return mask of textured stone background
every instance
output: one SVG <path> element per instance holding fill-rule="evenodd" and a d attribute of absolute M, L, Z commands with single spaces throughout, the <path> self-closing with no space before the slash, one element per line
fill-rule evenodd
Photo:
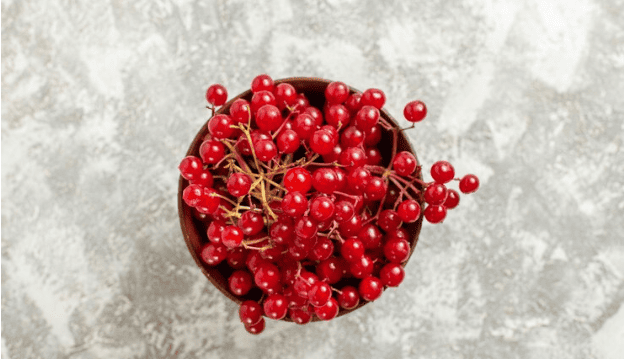
<path fill-rule="evenodd" d="M 623 358 L 623 2 L 618 0 L 310 1 L 242 1 L 144 0 L 130 1 L 2 0 L 2 358 L 431 358 Z M 418 97 L 428 104 L 429 116 L 410 136 L 425 166 L 440 158 L 452 161 L 459 173 L 475 172 L 483 180 L 480 192 L 464 198 L 443 225 L 426 225 L 403 285 L 362 310 L 332 322 L 301 326 L 271 322 L 263 336 L 249 336 L 238 322 L 236 308 L 206 281 L 192 260 L 182 240 L 176 211 L 177 167 L 195 133 L 207 118 L 203 94 L 209 83 L 222 82 L 233 95 L 245 90 L 254 76 L 265 71 L 274 77 L 313 76 L 341 80 L 358 88 L 379 87 L 388 94 L 387 110 L 399 117 L 405 103 Z"/>

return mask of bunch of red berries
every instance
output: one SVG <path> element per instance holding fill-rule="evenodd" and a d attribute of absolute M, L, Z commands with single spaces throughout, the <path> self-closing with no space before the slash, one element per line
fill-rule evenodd
<path fill-rule="evenodd" d="M 251 83 L 251 97 L 239 98 L 215 116 L 215 108 L 225 104 L 228 91 L 221 85 L 211 85 L 205 95 L 213 112 L 208 124 L 208 134 L 204 139 L 197 154 L 185 157 L 178 168 L 188 182 L 182 194 L 183 200 L 205 224 L 206 239 L 199 256 L 207 266 L 220 266 L 227 275 L 230 293 L 243 300 L 238 314 L 249 333 L 259 334 L 265 327 L 264 316 L 278 320 L 287 318 L 299 324 L 306 324 L 316 317 L 323 321 L 335 318 L 341 309 L 352 310 L 362 304 L 379 298 L 385 288 L 398 286 L 404 278 L 403 266 L 411 254 L 411 239 L 407 227 L 423 218 L 432 223 L 442 222 L 448 209 L 455 208 L 459 202 L 458 192 L 445 186 L 456 178 L 462 193 L 477 191 L 480 182 L 474 174 L 457 179 L 452 165 L 445 161 L 436 162 L 431 169 L 432 182 L 424 182 L 420 176 L 420 166 L 412 152 L 398 150 L 399 129 L 380 112 L 385 102 L 385 94 L 377 89 L 355 92 L 342 82 L 330 82 L 318 107 L 310 104 L 311 99 L 287 82 L 276 84 L 268 75 L 259 75 Z M 420 100 L 406 104 L 404 117 L 415 124 L 425 118 L 427 109 Z M 388 139 L 388 146 L 379 146 L 383 137 Z"/>

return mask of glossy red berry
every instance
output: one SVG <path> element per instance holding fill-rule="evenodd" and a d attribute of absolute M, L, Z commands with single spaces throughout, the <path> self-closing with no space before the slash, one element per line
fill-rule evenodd
<path fill-rule="evenodd" d="M 387 263 L 380 271 L 380 280 L 383 285 L 391 287 L 396 287 L 404 280 L 405 274 L 403 267 L 401 265 L 394 263 Z"/>
<path fill-rule="evenodd" d="M 245 268 L 246 264 L 246 260 L 248 255 L 248 250 L 242 247 L 238 247 L 229 250 L 227 256 L 226 260 L 229 266 L 234 269 L 241 269 Z"/>
<path fill-rule="evenodd" d="M 380 114 L 378 109 L 373 106 L 368 105 L 361 108 L 356 115 L 354 125 L 359 129 L 363 131 L 370 131 L 371 128 L 377 125 L 379 120 Z"/>
<path fill-rule="evenodd" d="M 249 102 L 244 99 L 236 99 L 232 104 L 229 110 L 230 116 L 236 123 L 240 123 L 247 124 L 251 117 L 251 108 Z"/>
<path fill-rule="evenodd" d="M 380 142 L 382 133 L 382 129 L 380 125 L 376 125 L 364 131 L 365 135 L 364 145 L 367 146 L 371 147 L 375 146 Z"/>
<path fill-rule="evenodd" d="M 233 173 L 229 178 L 227 182 L 227 189 L 230 194 L 235 197 L 240 197 L 246 195 L 249 191 L 251 187 L 252 182 L 250 177 L 246 174 L 242 173 Z"/>
<path fill-rule="evenodd" d="M 347 201 L 343 200 L 336 203 L 335 208 L 335 220 L 340 223 L 348 220 L 352 218 L 355 213 L 355 209 L 353 204 Z"/>
<path fill-rule="evenodd" d="M 322 193 L 328 194 L 332 194 L 336 190 L 337 186 L 338 179 L 336 173 L 332 168 L 322 167 L 314 171 L 312 177 L 312 184 L 314 188 L 318 191 Z"/>
<path fill-rule="evenodd" d="M 479 181 L 478 177 L 472 174 L 467 174 L 469 175 L 466 175 L 461 179 L 459 184 L 459 188 L 461 192 L 467 194 L 475 192 L 479 187 Z"/>
<path fill-rule="evenodd" d="M 263 301 L 263 308 L 266 316 L 270 318 L 270 319 L 279 320 L 287 316 L 288 308 L 288 302 L 286 298 L 281 294 L 271 294 Z"/>
<path fill-rule="evenodd" d="M 426 117 L 427 113 L 427 108 L 423 102 L 417 100 L 410 102 L 405 106 L 404 111 L 404 117 L 409 121 L 414 123 L 418 122 L 422 120 Z"/>
<path fill-rule="evenodd" d="M 226 227 L 226 223 L 224 221 L 216 220 L 211 222 L 207 229 L 207 236 L 209 240 L 210 241 L 214 243 L 221 243 L 221 234 L 225 227 Z"/>
<path fill-rule="evenodd" d="M 226 102 L 228 94 L 226 88 L 219 84 L 213 84 L 207 89 L 206 96 L 207 101 L 214 106 L 221 106 Z"/>
<path fill-rule="evenodd" d="M 188 180 L 193 180 L 199 178 L 202 173 L 203 169 L 203 165 L 201 160 L 194 156 L 187 156 L 181 161 L 179 167 L 178 167 L 182 177 Z"/>
<path fill-rule="evenodd" d="M 229 288 L 232 293 L 238 296 L 242 296 L 247 294 L 253 286 L 253 281 L 252 277 L 250 273 L 244 270 L 235 270 L 230 276 L 228 280 Z"/>
<path fill-rule="evenodd" d="M 293 287 L 296 293 L 301 297 L 308 298 L 308 294 L 313 284 L 320 280 L 315 274 L 308 271 L 302 270 L 298 277 L 297 275 L 294 283 Z"/>
<path fill-rule="evenodd" d="M 373 262 L 368 255 L 365 255 L 360 258 L 350 263 L 349 268 L 350 273 L 355 277 L 361 279 L 370 276 L 374 269 Z"/>
<path fill-rule="evenodd" d="M 227 255 L 227 249 L 224 245 L 220 244 L 216 244 L 211 242 L 203 246 L 201 251 L 200 256 L 203 262 L 210 266 L 215 266 L 222 262 L 222 261 L 226 259 Z"/>
<path fill-rule="evenodd" d="M 303 310 L 294 308 L 290 308 L 292 309 L 289 309 L 289 317 L 297 324 L 303 325 L 308 323 L 310 322 L 312 318 L 312 314 L 310 312 Z"/>
<path fill-rule="evenodd" d="M 328 85 L 325 90 L 325 97 L 327 102 L 334 104 L 342 104 L 348 99 L 349 95 L 349 88 L 346 84 L 342 82 L 337 81 L 329 84 Z"/>
<path fill-rule="evenodd" d="M 236 226 L 232 225 L 227 225 L 221 233 L 221 240 L 222 244 L 229 248 L 233 248 L 237 247 L 242 243 L 244 235 L 243 230 Z"/>
<path fill-rule="evenodd" d="M 257 91 L 252 97 L 250 104 L 251 110 L 253 115 L 256 115 L 258 110 L 262 107 L 266 105 L 271 105 L 276 106 L 275 96 L 269 91 Z"/>
<path fill-rule="evenodd" d="M 364 132 L 360 130 L 354 126 L 349 126 L 342 131 L 340 138 L 340 145 L 346 148 L 359 146 L 364 142 L 365 136 Z"/>
<path fill-rule="evenodd" d="M 253 80 L 251 84 L 251 91 L 254 93 L 261 91 L 273 91 L 274 83 L 271 77 L 265 74 L 261 74 L 261 75 L 256 76 Z"/>
<path fill-rule="evenodd" d="M 338 296 L 338 302 L 340 306 L 345 309 L 349 310 L 353 309 L 359 305 L 360 297 L 358 291 L 355 287 L 351 286 L 346 286 L 341 289 L 341 291 Z"/>
<path fill-rule="evenodd" d="M 308 208 L 308 201 L 305 195 L 300 192 L 288 192 L 284 197 L 281 204 L 281 208 L 286 215 L 293 217 L 301 217 L 305 213 Z"/>
<path fill-rule="evenodd" d="M 342 151 L 338 159 L 339 164 L 344 166 L 344 168 L 348 171 L 354 168 L 363 166 L 367 163 L 367 159 L 365 153 L 361 148 L 357 147 L 349 147 Z"/>
<path fill-rule="evenodd" d="M 357 261 L 364 256 L 365 252 L 365 248 L 362 242 L 356 237 L 346 239 L 341 246 L 340 252 L 342 257 L 349 262 L 353 262 Z"/>
<path fill-rule="evenodd" d="M 359 167 L 353 169 L 348 172 L 347 179 L 347 186 L 350 188 L 352 192 L 359 193 L 363 193 L 369 180 L 371 176 L 369 171 L 363 167 Z"/>
<path fill-rule="evenodd" d="M 203 187 L 212 187 L 214 179 L 210 171 L 206 170 L 204 170 L 200 173 L 199 177 L 195 178 L 188 183 L 192 184 L 196 184 L 199 185 Z"/>
<path fill-rule="evenodd" d="M 393 168 L 399 175 L 404 177 L 409 176 L 414 172 L 417 166 L 417 161 L 415 157 L 411 153 L 406 151 L 402 151 L 402 152 L 397 153 L 393 160 Z"/>
<path fill-rule="evenodd" d="M 386 99 L 384 92 L 378 89 L 371 88 L 373 89 L 367 89 L 363 94 L 361 98 L 361 103 L 363 107 L 368 105 L 380 109 L 384 106 Z"/>
<path fill-rule="evenodd" d="M 410 254 L 410 246 L 407 240 L 399 238 L 391 238 L 385 242 L 383 249 L 383 253 L 388 260 L 393 263 L 402 263 L 408 259 Z"/>
<path fill-rule="evenodd" d="M 398 205 L 397 211 L 398 215 L 403 222 L 410 223 L 415 222 L 419 217 L 421 213 L 421 208 L 418 202 L 408 199 L 410 200 L 405 200 Z"/>
<path fill-rule="evenodd" d="M 290 154 L 295 152 L 300 146 L 300 139 L 298 135 L 294 130 L 290 129 L 286 129 L 279 134 L 277 138 L 277 146 L 279 151 L 286 154 Z"/>
<path fill-rule="evenodd" d="M 458 192 L 452 189 L 447 189 L 447 197 L 443 205 L 448 209 L 452 209 L 456 207 L 459 203 L 460 198 Z"/>
<path fill-rule="evenodd" d="M 316 243 L 309 253 L 308 258 L 314 261 L 321 261 L 325 260 L 331 256 L 334 251 L 334 246 L 333 241 L 325 237 L 319 237 Z"/>
<path fill-rule="evenodd" d="M 340 129 L 344 128 L 349 124 L 350 120 L 350 114 L 346 107 L 340 104 L 335 104 L 328 107 L 325 114 L 325 119 L 328 124 L 335 128 L 339 128 Z"/>
<path fill-rule="evenodd" d="M 273 241 L 278 244 L 288 245 L 292 241 L 294 234 L 294 226 L 291 220 L 287 218 L 281 218 L 275 222 L 271 225 L 269 233 Z"/>
<path fill-rule="evenodd" d="M 203 162 L 209 164 L 215 164 L 222 160 L 225 156 L 225 150 L 224 145 L 220 142 L 216 140 L 205 140 L 201 145 L 199 151 L 201 157 Z"/>
<path fill-rule="evenodd" d="M 255 283 L 260 289 L 269 294 L 272 294 L 278 291 L 281 287 L 281 274 L 277 266 L 273 264 L 266 262 L 262 262 L 258 267 L 254 274 L 254 279 Z"/>
<path fill-rule="evenodd" d="M 235 133 L 235 129 L 230 126 L 235 125 L 234 120 L 230 116 L 223 114 L 218 114 L 211 118 L 208 123 L 208 129 L 213 138 L 218 139 L 224 139 L 229 138 Z"/>
<path fill-rule="evenodd" d="M 239 316 L 242 323 L 246 325 L 253 325 L 258 323 L 262 320 L 262 316 L 263 312 L 261 306 L 256 302 L 251 300 L 247 300 L 242 302 L 239 309 Z"/>
<path fill-rule="evenodd" d="M 295 222 L 295 236 L 306 239 L 312 238 L 316 235 L 318 230 L 317 227 L 317 222 L 308 216 L 304 216 L 300 218 Z"/>
<path fill-rule="evenodd" d="M 293 129 L 298 135 L 300 139 L 308 141 L 312 137 L 316 130 L 317 126 L 314 118 L 310 115 L 306 113 L 297 116 L 294 121 L 293 125 Z"/>
<path fill-rule="evenodd" d="M 364 196 L 366 200 L 371 201 L 378 201 L 383 199 L 387 192 L 388 186 L 385 180 L 379 177 L 371 176 L 364 190 Z"/>
<path fill-rule="evenodd" d="M 361 100 L 362 94 L 360 93 L 352 93 L 347 99 L 344 104 L 349 111 L 352 115 L 357 113 L 361 108 L 362 107 Z"/>
<path fill-rule="evenodd" d="M 370 147 L 365 149 L 365 153 L 367 160 L 366 164 L 374 166 L 379 165 L 380 165 L 382 161 L 382 157 L 381 153 L 378 148 L 372 147 Z"/>
<path fill-rule="evenodd" d="M 324 305 L 320 306 L 314 308 L 315 313 L 319 319 L 326 321 L 330 320 L 336 317 L 339 311 L 339 307 L 338 303 L 334 298 L 330 298 Z"/>
<path fill-rule="evenodd" d="M 184 189 L 182 198 L 187 205 L 191 207 L 195 207 L 199 205 L 202 199 L 203 193 L 203 187 L 199 185 L 195 184 L 191 184 Z"/>
<path fill-rule="evenodd" d="M 439 223 L 443 221 L 445 219 L 446 215 L 446 208 L 442 205 L 429 205 L 425 208 L 424 212 L 424 216 L 427 221 L 431 223 Z"/>
<path fill-rule="evenodd" d="M 273 105 L 270 104 L 261 106 L 256 113 L 255 121 L 258 128 L 263 131 L 276 131 L 280 126 L 284 120 L 279 109 Z"/>
<path fill-rule="evenodd" d="M 437 161 L 432 165 L 430 173 L 433 179 L 438 183 L 444 184 L 451 181 L 455 177 L 455 172 L 453 166 L 449 162 L 445 161 Z"/>
<path fill-rule="evenodd" d="M 383 291 L 383 284 L 378 278 L 371 276 L 365 278 L 360 282 L 359 287 L 359 293 L 362 298 L 368 301 L 373 301 L 379 298 Z"/>
<path fill-rule="evenodd" d="M 310 142 L 310 148 L 316 153 L 322 155 L 326 155 L 332 152 L 335 145 L 335 140 L 337 140 L 332 132 L 322 129 L 315 131 L 312 136 Z"/>
<path fill-rule="evenodd" d="M 249 210 L 248 211 L 244 211 L 238 221 L 238 226 L 243 232 L 244 236 L 252 236 L 257 234 L 261 232 L 264 228 L 264 222 L 263 215 L 257 212 Z"/>
<path fill-rule="evenodd" d="M 318 196 L 311 201 L 310 206 L 310 214 L 316 221 L 323 222 L 333 217 L 334 215 L 335 207 L 334 203 L 330 198 L 323 196 Z"/>
<path fill-rule="evenodd" d="M 426 188 L 424 192 L 424 199 L 426 203 L 435 205 L 439 205 L 444 203 L 446 199 L 447 195 L 447 188 L 443 184 L 437 183 L 433 183 Z"/>
<path fill-rule="evenodd" d="M 295 89 L 291 84 L 285 83 L 281 83 L 276 85 L 273 92 L 276 100 L 277 106 L 281 109 L 285 109 L 287 106 L 292 107 L 296 103 L 297 99 L 297 93 Z"/>
<path fill-rule="evenodd" d="M 398 229 L 401 223 L 401 219 L 395 211 L 388 209 L 382 211 L 379 215 L 378 221 L 377 222 L 379 227 L 386 232 Z"/>
<path fill-rule="evenodd" d="M 316 126 L 322 126 L 324 121 L 322 111 L 315 107 L 310 106 L 312 107 L 307 107 L 304 113 L 312 117 Z"/>
<path fill-rule="evenodd" d="M 257 335 L 263 332 L 265 328 L 265 320 L 261 316 L 261 320 L 257 323 L 252 325 L 244 325 L 245 329 L 251 334 Z"/>
<path fill-rule="evenodd" d="M 372 249 L 378 247 L 381 243 L 383 236 L 378 227 L 372 224 L 368 224 L 363 226 L 361 230 L 359 231 L 357 236 L 358 238 L 366 249 Z"/>
<path fill-rule="evenodd" d="M 310 172 L 302 167 L 295 167 L 288 170 L 285 175 L 283 179 L 285 188 L 290 192 L 296 192 L 307 193 L 312 187 L 312 182 L 313 180 Z"/>
<path fill-rule="evenodd" d="M 332 291 L 331 286 L 324 282 L 318 281 L 312 285 L 308 293 L 308 297 L 309 301 L 313 306 L 318 307 L 325 305 L 332 296 Z"/>
<path fill-rule="evenodd" d="M 264 162 L 268 162 L 277 156 L 277 147 L 275 143 L 271 140 L 260 140 L 254 144 L 254 150 L 256 155 L 258 159 Z"/>

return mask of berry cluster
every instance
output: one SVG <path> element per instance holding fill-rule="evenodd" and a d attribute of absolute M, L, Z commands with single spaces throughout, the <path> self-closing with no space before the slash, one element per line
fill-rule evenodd
<path fill-rule="evenodd" d="M 341 308 L 350 311 L 366 301 L 373 301 L 380 297 L 385 287 L 397 287 L 404 278 L 403 266 L 410 256 L 412 240 L 406 226 L 423 218 L 432 223 L 442 222 L 448 210 L 459 204 L 459 193 L 445 185 L 458 179 L 461 193 L 477 191 L 480 182 L 474 174 L 457 179 L 452 165 L 445 161 L 436 162 L 431 169 L 432 182 L 424 182 L 420 177 L 420 167 L 414 155 L 407 151 L 397 152 L 399 129 L 379 114 L 385 102 L 385 94 L 377 88 L 355 93 L 341 81 L 327 84 L 323 103 L 316 107 L 311 105 L 308 98 L 286 82 L 275 84 L 268 75 L 259 75 L 251 82 L 251 99 L 240 98 L 231 103 L 227 113 L 215 114 L 215 109 L 227 101 L 227 90 L 221 85 L 210 85 L 206 97 L 213 114 L 208 123 L 208 134 L 204 139 L 197 154 L 185 157 L 179 165 L 181 176 L 189 182 L 181 195 L 184 201 L 206 225 L 206 241 L 198 256 L 209 266 L 226 266 L 230 292 L 243 300 L 239 311 L 240 319 L 250 333 L 259 334 L 265 327 L 264 316 L 278 320 L 287 318 L 299 324 L 307 324 L 315 316 L 323 321 L 336 318 Z M 405 105 L 404 117 L 413 124 L 426 118 L 427 109 L 420 100 Z M 391 149 L 381 152 L 379 144 L 384 135 L 392 139 Z"/>

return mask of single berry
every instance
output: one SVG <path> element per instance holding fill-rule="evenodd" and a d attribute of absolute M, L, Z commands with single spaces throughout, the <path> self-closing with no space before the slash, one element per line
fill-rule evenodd
<path fill-rule="evenodd" d="M 190 184 L 195 184 L 199 185 L 203 187 L 212 187 L 213 183 L 213 177 L 210 171 L 206 170 L 204 170 L 200 173 L 199 177 L 195 178 L 192 180 L 190 180 Z"/>
<path fill-rule="evenodd" d="M 320 196 L 315 198 L 311 201 L 310 208 L 310 214 L 316 221 L 323 222 L 333 217 L 334 215 L 335 207 L 334 202 L 329 198 L 324 196 Z"/>
<path fill-rule="evenodd" d="M 221 241 L 225 246 L 229 248 L 233 248 L 237 247 L 242 243 L 244 235 L 243 231 L 239 227 L 232 225 L 227 225 L 221 233 Z"/>
<path fill-rule="evenodd" d="M 380 141 L 381 139 L 382 129 L 380 125 L 376 125 L 364 131 L 365 135 L 364 145 L 372 147 L 377 145 Z"/>
<path fill-rule="evenodd" d="M 312 178 L 311 174 L 307 170 L 302 167 L 295 167 L 288 170 L 285 175 L 283 180 L 285 188 L 290 192 L 296 192 L 307 193 L 312 187 Z"/>
<path fill-rule="evenodd" d="M 459 203 L 460 198 L 458 192 L 452 189 L 447 189 L 447 197 L 443 205 L 448 209 L 452 209 L 456 207 Z"/>
<path fill-rule="evenodd" d="M 263 131 L 276 131 L 280 126 L 284 120 L 278 107 L 268 104 L 259 108 L 256 114 L 255 122 L 258 128 Z"/>
<path fill-rule="evenodd" d="M 446 208 L 442 205 L 429 205 L 425 208 L 424 212 L 424 216 L 427 221 L 431 223 L 439 223 L 443 221 L 446 216 Z"/>
<path fill-rule="evenodd" d="M 328 85 L 325 90 L 325 97 L 327 102 L 334 104 L 342 104 L 348 99 L 349 95 L 349 87 L 345 83 L 336 81 L 338 82 L 333 82 Z"/>
<path fill-rule="evenodd" d="M 342 257 L 349 262 L 353 262 L 357 261 L 364 256 L 365 252 L 365 248 L 362 242 L 356 237 L 346 239 L 341 246 L 340 251 Z"/>
<path fill-rule="evenodd" d="M 366 200 L 371 201 L 378 201 L 383 199 L 387 192 L 388 186 L 385 180 L 379 177 L 371 176 L 364 190 L 364 196 Z"/>
<path fill-rule="evenodd" d="M 393 169 L 401 176 L 407 177 L 411 175 L 415 170 L 417 166 L 417 160 L 412 153 L 405 151 L 397 153 L 393 160 Z"/>
<path fill-rule="evenodd" d="M 290 129 L 286 129 L 279 134 L 277 138 L 277 146 L 279 151 L 286 154 L 294 153 L 298 149 L 300 145 L 300 139 L 298 135 L 294 130 Z"/>
<path fill-rule="evenodd" d="M 367 163 L 367 159 L 365 153 L 361 148 L 357 147 L 349 147 L 342 151 L 338 159 L 339 164 L 343 165 L 348 171 L 354 168 L 361 167 Z"/>
<path fill-rule="evenodd" d="M 287 315 L 288 309 L 288 302 L 286 298 L 281 294 L 271 294 L 264 300 L 263 304 L 263 308 L 266 316 L 270 318 L 275 320 L 279 320 L 283 318 Z"/>
<path fill-rule="evenodd" d="M 203 187 L 199 185 L 195 184 L 191 184 L 184 189 L 182 198 L 187 205 L 191 207 L 197 207 L 200 203 L 202 199 L 203 193 Z"/>
<path fill-rule="evenodd" d="M 239 247 L 228 250 L 228 254 L 226 260 L 229 266 L 234 269 L 242 269 L 246 266 L 245 262 L 248 255 L 248 250 L 242 247 Z"/>
<path fill-rule="evenodd" d="M 291 242 L 294 235 L 294 226 L 291 220 L 287 218 L 281 218 L 272 224 L 269 231 L 270 236 L 273 241 L 278 244 L 288 245 Z"/>
<path fill-rule="evenodd" d="M 383 285 L 391 287 L 396 287 L 403 281 L 405 274 L 403 267 L 401 265 L 394 263 L 387 263 L 380 271 L 380 279 Z"/>
<path fill-rule="evenodd" d="M 359 293 L 362 298 L 368 301 L 373 301 L 379 298 L 383 291 L 383 284 L 378 278 L 371 276 L 365 278 L 360 282 L 359 287 Z"/>
<path fill-rule="evenodd" d="M 361 102 L 362 94 L 360 93 L 352 93 L 347 99 L 344 104 L 347 109 L 348 109 L 351 115 L 355 114 L 360 110 L 362 106 Z"/>
<path fill-rule="evenodd" d="M 245 329 L 251 334 L 257 335 L 263 332 L 265 328 L 265 320 L 261 316 L 261 320 L 257 323 L 252 325 L 244 325 Z"/>
<path fill-rule="evenodd" d="M 358 291 L 355 287 L 351 286 L 346 286 L 341 289 L 341 291 L 338 296 L 338 302 L 340 306 L 345 309 L 349 310 L 353 309 L 358 306 L 360 298 Z"/>
<path fill-rule="evenodd" d="M 219 106 L 223 105 L 226 101 L 228 96 L 227 91 L 225 87 L 219 84 L 213 84 L 207 89 L 206 96 L 207 101 L 214 106 Z"/>
<path fill-rule="evenodd" d="M 200 177 L 202 173 L 203 169 L 203 165 L 201 160 L 194 156 L 187 156 L 181 161 L 179 167 L 178 167 L 182 177 L 188 180 L 192 180 Z"/>
<path fill-rule="evenodd" d="M 366 131 L 377 125 L 379 120 L 380 115 L 379 111 L 376 107 L 372 106 L 363 106 L 356 115 L 355 120 L 355 126 L 362 131 Z"/>
<path fill-rule="evenodd" d="M 430 172 L 433 179 L 438 183 L 444 184 L 450 181 L 454 178 L 455 174 L 454 168 L 449 162 L 445 161 L 436 161 L 432 166 Z"/>
<path fill-rule="evenodd" d="M 308 297 L 309 301 L 313 306 L 318 307 L 325 305 L 332 296 L 332 291 L 331 286 L 324 282 L 319 281 L 313 284 L 308 292 Z"/>
<path fill-rule="evenodd" d="M 339 224 L 339 233 L 344 237 L 348 237 L 355 236 L 359 232 L 362 227 L 362 218 L 358 215 L 354 215 L 352 218 Z"/>
<path fill-rule="evenodd" d="M 285 83 L 281 83 L 276 85 L 273 91 L 276 101 L 277 105 L 280 109 L 284 109 L 288 106 L 292 106 L 296 103 L 297 99 L 297 93 L 295 89 L 291 84 Z"/>
<path fill-rule="evenodd" d="M 235 197 L 240 197 L 246 195 L 249 191 L 251 187 L 252 182 L 250 178 L 247 174 L 241 173 L 235 173 L 231 175 L 227 182 L 227 189 L 230 194 Z"/>
<path fill-rule="evenodd" d="M 372 259 L 368 255 L 364 255 L 359 259 L 350 263 L 349 268 L 350 273 L 355 277 L 361 279 L 370 276 L 373 271 L 374 266 Z"/>
<path fill-rule="evenodd" d="M 382 109 L 385 103 L 386 99 L 384 92 L 378 89 L 367 89 L 363 94 L 361 99 L 361 103 L 363 106 L 372 106 L 378 109 Z"/>
<path fill-rule="evenodd" d="M 296 279 L 293 285 L 295 292 L 301 297 L 307 298 L 310 290 L 313 284 L 320 280 L 315 274 L 314 274 L 303 269 L 297 277 L 296 275 Z"/>
<path fill-rule="evenodd" d="M 363 167 L 359 167 L 353 169 L 348 172 L 347 179 L 347 185 L 351 190 L 353 192 L 360 194 L 362 194 L 364 191 L 371 175 L 369 171 Z"/>
<path fill-rule="evenodd" d="M 281 208 L 286 215 L 297 218 L 302 216 L 308 208 L 308 201 L 305 195 L 300 192 L 288 192 L 284 197 L 281 204 Z"/>
<path fill-rule="evenodd" d="M 257 234 L 261 232 L 264 228 L 264 222 L 263 215 L 259 213 L 248 210 L 249 211 L 244 211 L 238 221 L 238 226 L 243 232 L 244 236 L 252 236 Z"/>
<path fill-rule="evenodd" d="M 322 261 L 330 257 L 334 251 L 334 246 L 333 241 L 325 237 L 319 237 L 316 243 L 309 253 L 308 258 L 314 261 Z"/>
<path fill-rule="evenodd" d="M 372 224 L 367 224 L 359 231 L 357 236 L 358 238 L 366 249 L 372 249 L 378 247 L 381 243 L 383 236 L 378 227 Z"/>
<path fill-rule="evenodd" d="M 325 119 L 328 124 L 336 128 L 340 129 L 345 127 L 349 124 L 350 120 L 350 114 L 346 107 L 340 104 L 334 104 L 327 108 L 325 115 Z"/>
<path fill-rule="evenodd" d="M 308 239 L 314 237 L 317 233 L 317 222 L 308 216 L 304 216 L 297 220 L 295 224 L 295 235 L 298 237 Z"/>
<path fill-rule="evenodd" d="M 271 140 L 260 140 L 254 144 L 254 150 L 258 159 L 264 162 L 268 162 L 277 156 L 277 147 L 275 143 Z"/>
<path fill-rule="evenodd" d="M 235 129 L 231 127 L 235 124 L 233 119 L 229 116 L 224 114 L 218 114 L 211 118 L 208 123 L 208 129 L 211 135 L 216 139 L 224 139 L 229 138 L 235 133 Z"/>
<path fill-rule="evenodd" d="M 251 300 L 247 300 L 242 302 L 239 309 L 239 315 L 241 322 L 246 325 L 253 325 L 259 323 L 262 319 L 262 314 L 263 314 L 261 306 L 256 302 Z"/>
<path fill-rule="evenodd" d="M 314 188 L 318 191 L 322 193 L 328 194 L 332 194 L 336 190 L 337 184 L 337 177 L 336 172 L 331 168 L 323 167 L 316 169 L 312 176 L 312 184 Z"/>
<path fill-rule="evenodd" d="M 329 257 L 318 264 L 315 270 L 317 275 L 319 279 L 325 281 L 330 284 L 334 284 L 340 281 L 343 277 L 346 271 L 346 267 L 343 261 L 336 257 Z"/>
<path fill-rule="evenodd" d="M 262 107 L 266 105 L 271 105 L 276 106 L 275 96 L 269 91 L 260 91 L 255 93 L 252 97 L 250 105 L 251 109 L 253 115 L 256 115 L 258 110 Z"/>
<path fill-rule="evenodd" d="M 210 266 L 215 266 L 222 262 L 222 261 L 226 259 L 227 255 L 227 249 L 223 244 L 208 243 L 201 248 L 200 256 L 203 262 Z"/>
<path fill-rule="evenodd" d="M 253 281 L 252 277 L 248 271 L 242 270 L 235 270 L 230 276 L 228 280 L 229 286 L 230 291 L 237 296 L 241 296 L 246 295 L 250 291 L 253 286 Z"/>
<path fill-rule="evenodd" d="M 259 265 L 254 275 L 254 279 L 255 283 L 260 289 L 269 294 L 272 294 L 278 291 L 281 287 L 281 274 L 277 266 L 273 264 L 266 262 Z"/>
<path fill-rule="evenodd" d="M 425 190 L 424 195 L 424 199 L 426 203 L 435 205 L 439 205 L 444 203 L 446 199 L 447 193 L 447 189 L 444 184 L 437 183 L 433 183 L 428 186 Z"/>
<path fill-rule="evenodd" d="M 336 317 L 339 311 L 339 307 L 338 303 L 334 298 L 330 298 L 324 305 L 320 306 L 314 308 L 315 313 L 319 319 L 326 321 L 330 320 Z"/>
<path fill-rule="evenodd" d="M 343 130 L 340 137 L 340 145 L 346 148 L 358 146 L 362 144 L 365 138 L 365 133 L 354 126 L 350 126 Z"/>
<path fill-rule="evenodd" d="M 215 164 L 222 160 L 225 156 L 225 150 L 224 146 L 220 141 L 214 140 L 205 140 L 201 145 L 199 151 L 201 157 L 203 162 L 209 164 Z"/>
<path fill-rule="evenodd" d="M 312 137 L 316 130 L 317 126 L 314 118 L 310 114 L 304 113 L 297 116 L 294 121 L 293 125 L 293 129 L 298 135 L 300 139 L 308 141 Z"/>
<path fill-rule="evenodd" d="M 335 145 L 336 145 L 335 140 L 337 140 L 332 132 L 322 129 L 321 129 L 314 132 L 310 141 L 310 146 L 313 151 L 321 155 L 325 155 L 331 153 Z"/>
<path fill-rule="evenodd" d="M 379 227 L 386 232 L 398 229 L 401 223 L 401 219 L 398 215 L 394 210 L 387 209 L 382 211 L 379 215 L 378 221 L 377 222 Z"/>
<path fill-rule="evenodd" d="M 210 241 L 214 243 L 221 243 L 221 234 L 225 228 L 227 224 L 223 221 L 217 220 L 211 222 L 207 229 L 207 236 L 209 240 Z"/>
<path fill-rule="evenodd" d="M 322 126 L 324 121 L 322 112 L 318 109 L 318 108 L 310 106 L 312 107 L 307 107 L 304 113 L 312 117 L 316 126 Z"/>
<path fill-rule="evenodd" d="M 461 179 L 459 184 L 459 188 L 461 192 L 467 194 L 475 192 L 478 189 L 479 185 L 479 181 L 478 177 L 472 174 L 467 174 L 469 175 L 466 175 Z"/>
<path fill-rule="evenodd" d="M 274 83 L 271 77 L 265 74 L 261 74 L 261 75 L 256 76 L 253 80 L 251 84 L 251 91 L 254 93 L 261 91 L 273 91 Z"/>
<path fill-rule="evenodd" d="M 418 202 L 414 200 L 408 199 L 400 203 L 397 209 L 398 216 L 400 217 L 403 222 L 410 223 L 415 222 L 419 217 L 421 213 L 421 208 Z"/>
<path fill-rule="evenodd" d="M 310 312 L 303 310 L 294 308 L 290 308 L 292 309 L 289 309 L 289 317 L 297 324 L 303 325 L 308 323 L 310 322 L 312 318 L 312 314 Z"/>
<path fill-rule="evenodd" d="M 247 124 L 251 117 L 251 108 L 249 102 L 244 99 L 236 99 L 232 104 L 229 110 L 230 116 L 236 123 L 240 123 Z"/>
<path fill-rule="evenodd" d="M 417 100 L 410 102 L 405 106 L 404 111 L 404 117 L 409 121 L 414 123 L 418 122 L 422 120 L 426 117 L 427 113 L 427 108 L 423 102 Z"/>
<path fill-rule="evenodd" d="M 382 161 L 382 156 L 380 150 L 375 147 L 369 147 L 365 149 L 365 153 L 367 160 L 366 164 L 369 165 L 373 166 L 380 165 Z"/>
<path fill-rule="evenodd" d="M 353 204 L 347 201 L 343 200 L 336 203 L 335 208 L 335 220 L 340 223 L 348 220 L 352 218 L 355 213 L 355 209 Z"/>

